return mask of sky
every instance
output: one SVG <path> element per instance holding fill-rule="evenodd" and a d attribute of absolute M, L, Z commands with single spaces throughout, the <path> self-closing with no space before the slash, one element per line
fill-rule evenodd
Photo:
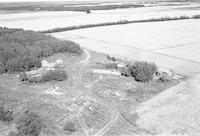
<path fill-rule="evenodd" d="M 55 1 L 55 2 L 58 1 L 93 1 L 91 0 L 0 0 L 0 2 L 42 2 Z"/>
<path fill-rule="evenodd" d="M 104 0 L 0 0 L 0 2 L 42 2 L 55 1 L 55 2 L 58 1 L 106 1 Z"/>

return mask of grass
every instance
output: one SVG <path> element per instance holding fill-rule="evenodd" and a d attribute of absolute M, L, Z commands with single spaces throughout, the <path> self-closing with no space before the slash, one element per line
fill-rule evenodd
<path fill-rule="evenodd" d="M 108 111 L 109 111 L 108 109 L 100 104 L 94 103 L 95 104 L 90 104 L 86 107 L 84 111 L 83 116 L 85 120 L 85 122 L 87 126 L 87 127 L 91 129 L 92 127 L 93 131 L 95 131 L 100 129 L 104 126 L 105 126 L 108 119 L 106 116 L 109 115 Z"/>
<path fill-rule="evenodd" d="M 108 101 L 112 101 L 113 98 L 115 104 L 117 99 L 117 102 L 120 97 L 116 95 L 112 95 L 116 93 L 113 93 L 119 91 L 123 93 L 129 104 L 137 104 L 145 101 L 160 93 L 168 88 L 169 88 L 179 83 L 179 81 L 177 80 L 173 80 L 166 82 L 159 82 L 155 81 L 145 82 L 138 82 L 134 81 L 134 78 L 119 77 L 121 78 L 113 77 L 112 79 L 111 75 L 109 78 L 105 77 L 107 79 L 102 80 L 95 84 L 95 88 L 94 90 L 97 95 L 103 97 L 104 99 L 108 99 Z M 105 94 L 106 90 L 112 90 L 112 93 L 106 93 Z M 119 103 L 118 105 L 115 106 L 119 106 Z"/>
<path fill-rule="evenodd" d="M 72 26 L 61 28 L 57 28 L 41 31 L 38 32 L 45 33 L 52 33 L 66 31 L 74 30 L 79 29 L 89 28 L 96 27 L 106 26 L 117 25 L 125 24 L 136 23 L 154 22 L 165 21 L 182 20 L 189 19 L 199 19 L 200 17 L 199 17 L 200 15 L 196 15 L 191 17 L 187 16 L 171 17 L 164 17 L 158 18 L 154 18 L 139 20 L 130 21 L 128 20 L 122 20 L 115 22 L 109 22 L 94 24 L 89 24 L 76 26 Z"/>
<path fill-rule="evenodd" d="M 58 59 L 62 59 L 65 66 L 66 66 L 67 72 L 69 74 L 68 79 L 62 82 L 57 82 L 55 81 L 40 83 L 36 85 L 34 84 L 21 84 L 18 79 L 17 74 L 10 74 L 0 75 L 0 106 L 3 105 L 7 109 L 12 110 L 16 119 L 23 113 L 27 110 L 32 111 L 37 114 L 41 115 L 41 119 L 44 119 L 45 128 L 45 132 L 41 132 L 42 134 L 50 136 L 49 131 L 58 135 L 62 135 L 63 130 L 60 128 L 64 128 L 65 123 L 64 119 L 62 124 L 60 120 L 62 117 L 62 119 L 69 115 L 73 115 L 74 114 L 67 110 L 67 105 L 65 109 L 62 109 L 61 105 L 69 104 L 68 103 L 73 96 L 77 96 L 81 93 L 79 89 L 77 92 L 74 88 L 74 82 L 71 76 L 75 76 L 80 67 L 77 63 L 83 60 L 83 56 L 63 53 L 59 53 L 45 58 L 49 62 L 54 62 Z M 54 97 L 55 95 L 45 93 L 47 89 L 54 87 L 59 86 L 61 90 L 58 91 L 64 92 L 65 95 L 58 96 Z M 10 129 L 5 132 L 4 130 L 0 131 L 0 135 L 4 135 L 7 131 L 13 131 Z M 83 134 L 80 129 L 77 133 Z M 11 88 L 16 88 L 16 90 L 12 90 Z M 11 122 L 11 123 L 15 123 L 15 120 Z M 1 127 L 1 120 L 0 122 L 0 129 Z M 5 126 L 8 124 L 6 122 Z"/>
<path fill-rule="evenodd" d="M 88 73 L 84 75 L 83 79 L 88 85 L 93 84 L 92 88 L 94 92 L 94 94 L 101 98 L 110 103 L 116 108 L 117 108 L 123 118 L 128 122 L 133 125 L 133 130 L 137 129 L 138 132 L 141 133 L 145 131 L 136 126 L 134 126 L 137 119 L 137 114 L 135 113 L 130 113 L 130 109 L 139 104 L 150 99 L 155 96 L 169 88 L 176 85 L 181 81 L 177 80 L 172 80 L 165 82 L 150 81 L 148 82 L 139 82 L 135 81 L 133 77 L 128 77 L 128 78 L 123 76 L 119 77 L 118 76 L 106 75 L 92 74 Z M 91 68 L 95 68 L 103 64 L 97 64 L 96 62 L 96 66 L 91 64 Z M 105 61 L 101 63 L 107 64 L 111 60 L 103 60 Z M 106 59 L 106 58 L 102 56 L 102 57 L 98 59 Z M 119 131 L 122 129 L 120 126 Z M 102 77 L 101 79 L 98 77 Z"/>
<path fill-rule="evenodd" d="M 146 83 L 142 83 L 138 85 L 135 89 L 130 89 L 126 90 L 127 95 L 131 97 L 138 103 L 144 102 L 145 101 L 160 93 L 168 88 L 177 84 L 179 82 L 175 80 L 170 80 L 172 81 L 164 82 L 159 82 L 153 81 Z"/>
<path fill-rule="evenodd" d="M 75 115 L 74 111 L 67 110 L 70 108 L 73 109 L 74 107 L 78 109 L 84 109 L 80 113 L 85 121 L 86 125 L 93 130 L 91 135 L 95 135 L 95 133 L 101 129 L 107 124 L 110 119 L 110 112 L 108 108 L 97 101 L 90 101 L 89 105 L 83 106 L 88 102 L 80 96 L 80 99 L 76 99 L 78 95 L 82 96 L 82 94 L 76 94 L 77 91 L 87 93 L 86 89 L 80 90 L 75 90 L 73 84 L 67 80 L 63 82 L 48 82 L 36 85 L 30 84 L 19 84 L 16 75 L 2 75 L 0 78 L 0 103 L 1 101 L 11 109 L 15 112 L 16 117 L 21 117 L 21 114 L 28 110 L 38 114 L 41 118 L 45 126 L 46 132 L 41 131 L 41 136 L 44 132 L 44 135 L 51 135 L 50 132 L 56 135 L 63 135 L 63 127 L 65 126 L 68 119 L 73 119 L 74 116 L 78 120 Z M 141 83 L 135 82 L 133 78 L 105 76 L 101 75 L 103 76 L 102 82 L 94 83 L 95 79 L 90 79 L 92 84 L 94 85 L 94 90 L 98 85 L 101 89 L 103 88 L 115 90 L 120 90 L 127 93 L 127 90 L 131 90 L 130 95 L 126 94 L 131 98 L 129 99 L 134 99 L 134 87 L 140 85 L 136 94 L 139 95 L 137 100 L 144 100 L 150 98 L 150 96 L 155 95 L 161 91 L 162 91 L 161 87 L 157 87 L 156 91 L 153 90 L 155 85 L 153 84 Z M 68 71 L 75 69 L 73 68 L 81 65 L 77 64 L 78 60 L 76 61 L 72 61 L 66 56 L 62 55 L 63 59 Z M 56 96 L 51 94 L 45 94 L 44 91 L 53 86 L 59 86 L 64 95 L 60 96 Z M 106 55 L 101 55 L 97 53 L 91 53 L 92 57 L 91 62 L 94 66 L 98 62 L 104 61 L 102 63 L 107 60 Z M 120 111 L 119 105 L 122 105 L 122 108 L 125 109 L 127 104 L 119 100 L 112 103 Z M 60 58 L 59 54 L 56 54 L 52 57 L 45 58 L 50 62 Z M 78 129 L 73 135 L 83 134 L 82 129 Z M 36 117 L 37 118 L 33 119 L 37 121 L 30 126 L 34 126 L 38 124 L 37 119 L 41 119 Z M 115 125 L 119 125 L 119 131 L 123 131 L 120 124 L 118 123 Z M 77 74 L 80 67 L 78 67 L 76 72 L 75 70 L 73 75 Z M 111 101 L 112 97 L 103 99 Z M 143 94 L 149 91 L 148 97 Z M 37 135 L 40 131 L 40 124 L 37 132 L 36 130 Z M 147 89 L 144 91 L 140 91 L 138 90 L 145 88 Z M 65 130 L 74 130 L 73 127 Z M 163 85 L 163 89 L 168 88 Z M 80 111 L 75 109 L 75 113 Z M 5 89 L 6 86 L 11 89 Z M 168 81 L 167 85 L 171 86 Z M 132 130 L 131 127 L 127 132 Z M 87 95 L 91 95 L 90 91 Z M 22 126 L 26 131 L 26 127 Z M 81 59 L 76 56 L 76 59 Z M 22 119 L 22 122 L 27 121 Z M 77 121 L 76 123 L 81 123 Z M 0 131 L 0 136 L 2 133 Z"/>

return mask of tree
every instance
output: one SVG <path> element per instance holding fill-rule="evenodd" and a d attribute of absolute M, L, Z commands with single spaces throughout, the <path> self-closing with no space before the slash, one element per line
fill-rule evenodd
<path fill-rule="evenodd" d="M 132 64 L 129 64 L 125 67 L 127 67 L 126 72 L 125 74 L 128 75 L 127 72 L 134 77 L 136 81 L 142 82 L 146 82 L 151 80 L 153 77 L 153 76 L 157 69 L 156 65 L 154 63 L 150 63 L 142 61 L 137 61 Z"/>

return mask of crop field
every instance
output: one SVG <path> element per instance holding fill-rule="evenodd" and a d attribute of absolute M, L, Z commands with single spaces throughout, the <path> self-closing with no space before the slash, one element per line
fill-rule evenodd
<path fill-rule="evenodd" d="M 116 9 L 114 10 L 91 10 L 91 14 L 87 14 L 84 12 L 62 11 L 41 11 L 14 13 L 0 14 L 0 26 L 4 26 L 14 28 L 22 28 L 32 30 L 45 30 L 57 28 L 90 24 L 95 24 L 109 22 L 114 22 L 122 20 L 129 20 L 129 21 L 145 19 L 155 18 L 166 17 L 178 17 L 182 15 L 189 16 L 189 17 L 198 14 L 200 14 L 199 10 L 195 9 L 198 8 L 199 4 L 185 4 L 187 5 L 169 6 L 153 6 L 137 8 Z"/>
<path fill-rule="evenodd" d="M 146 23 L 128 24 L 124 25 L 108 26 L 95 28 L 76 30 L 73 31 L 56 33 L 52 34 L 56 37 L 64 39 L 66 38 L 77 42 L 83 47 L 100 52 L 111 54 L 131 59 L 138 60 L 145 60 L 152 61 L 161 66 L 170 68 L 181 74 L 186 75 L 193 75 L 200 71 L 199 68 L 200 64 L 199 62 L 200 58 L 199 53 L 200 35 L 199 37 L 200 29 L 200 20 L 181 20 L 179 21 L 156 22 Z"/>

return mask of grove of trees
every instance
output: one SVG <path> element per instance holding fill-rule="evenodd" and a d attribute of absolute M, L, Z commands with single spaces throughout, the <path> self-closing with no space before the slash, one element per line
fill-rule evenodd
<path fill-rule="evenodd" d="M 48 36 L 44 34 L 32 31 L 26 31 L 19 29 L 15 29 L 1 28 L 0 31 L 0 73 L 4 73 L 8 72 L 10 73 L 17 72 L 21 72 L 30 70 L 35 67 L 37 67 L 36 68 L 41 66 L 40 58 L 49 56 L 54 54 L 55 53 L 65 52 L 70 53 L 77 54 L 81 54 L 82 51 L 79 45 L 71 41 L 66 41 L 57 39 L 51 36 Z"/>

